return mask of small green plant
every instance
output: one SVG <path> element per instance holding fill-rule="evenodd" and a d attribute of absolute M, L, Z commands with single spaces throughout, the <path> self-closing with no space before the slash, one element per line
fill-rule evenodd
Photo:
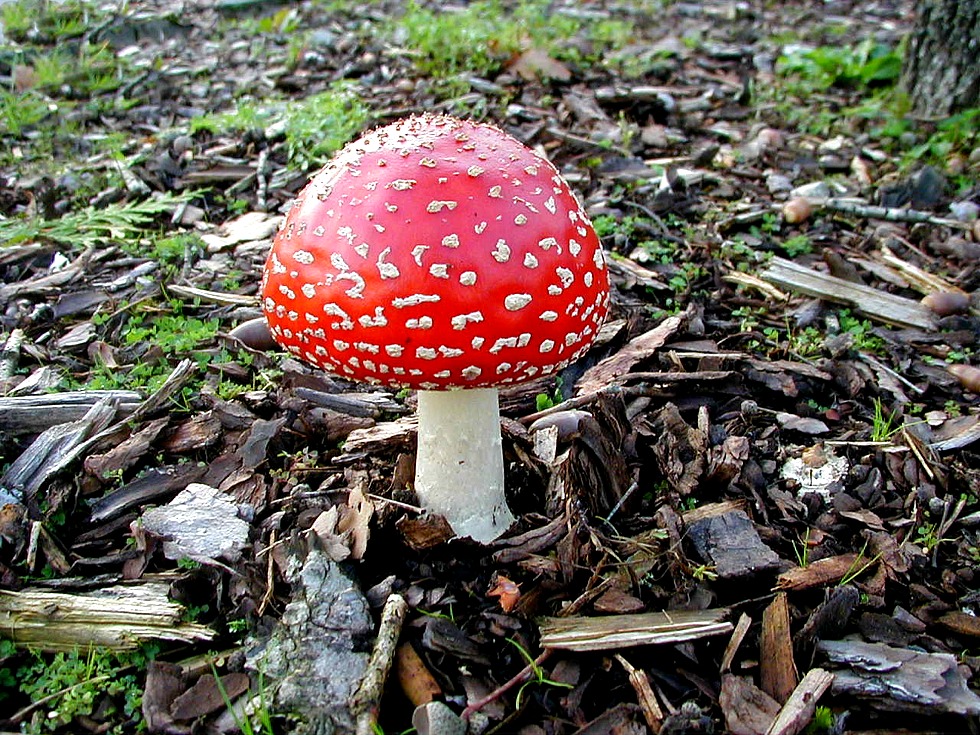
<path fill-rule="evenodd" d="M 212 343 L 220 326 L 216 320 L 205 320 L 184 315 L 182 302 L 172 301 L 165 304 L 166 311 L 160 313 L 160 307 L 147 303 L 120 311 L 111 321 L 98 314 L 93 317 L 93 323 L 104 328 L 113 324 L 118 331 L 117 339 L 122 345 L 119 358 L 129 361 L 124 370 L 106 365 L 97 355 L 92 371 L 78 379 L 77 387 L 92 390 L 107 390 L 126 389 L 150 392 L 157 390 L 171 373 L 175 360 L 189 357 L 196 361 L 202 373 L 214 358 L 214 350 L 205 351 L 205 347 Z M 200 384 L 186 385 L 174 399 L 178 407 L 185 408 L 200 388 Z"/>
<path fill-rule="evenodd" d="M 829 735 L 833 730 L 836 720 L 833 710 L 823 705 L 818 705 L 815 710 L 813 717 L 810 722 L 805 731 L 805 735 Z"/>
<path fill-rule="evenodd" d="M 872 441 L 879 442 L 888 442 L 897 433 L 902 430 L 903 425 L 894 426 L 896 413 L 886 412 L 882 402 L 879 398 L 875 398 L 873 404 L 874 408 L 872 428 Z"/>
<path fill-rule="evenodd" d="M 77 99 L 94 96 L 114 91 L 121 86 L 125 79 L 126 68 L 108 44 L 86 43 L 71 52 L 56 50 L 35 65 L 38 86 L 51 92 Z"/>
<path fill-rule="evenodd" d="M 226 202 L 226 205 L 229 211 L 234 214 L 241 214 L 249 210 L 250 204 L 248 200 L 243 198 L 237 198 Z"/>
<path fill-rule="evenodd" d="M 780 244 L 782 248 L 791 259 L 801 255 L 809 254 L 813 252 L 813 246 L 809 237 L 805 235 L 799 235 L 788 238 Z"/>
<path fill-rule="evenodd" d="M 807 568 L 809 561 L 809 550 L 810 528 L 807 528 L 802 538 L 793 542 L 794 555 L 796 559 L 797 563 L 800 568 Z"/>
<path fill-rule="evenodd" d="M 543 669 L 520 643 L 512 638 L 505 639 L 514 646 L 526 662 L 527 667 L 530 671 L 531 676 L 519 689 L 515 701 L 515 708 L 520 709 L 524 693 L 527 688 L 532 685 L 542 685 L 569 689 L 573 688 L 571 684 L 548 679 Z"/>
<path fill-rule="evenodd" d="M 284 103 L 271 103 L 264 107 L 251 100 L 242 100 L 236 105 L 235 109 L 222 112 L 209 113 L 193 118 L 190 122 L 190 129 L 193 134 L 202 131 L 213 133 L 237 133 L 260 129 L 269 124 L 277 117 L 284 107 Z"/>
<path fill-rule="evenodd" d="M 13 136 L 19 136 L 25 131 L 37 125 L 56 110 L 57 106 L 34 91 L 15 92 L 6 90 L 0 90 L 0 129 Z"/>
<path fill-rule="evenodd" d="M 807 84 L 815 90 L 826 90 L 833 86 L 849 88 L 863 88 L 894 84 L 901 74 L 902 58 L 899 50 L 869 38 L 855 46 L 822 46 L 810 49 L 799 47 L 790 48 L 778 61 L 777 69 L 781 74 L 798 77 L 801 84 Z"/>
<path fill-rule="evenodd" d="M 750 332 L 755 330 L 759 325 L 759 320 L 764 314 L 764 309 L 760 307 L 743 306 L 733 309 L 731 313 L 732 317 L 739 320 L 739 332 Z"/>
<path fill-rule="evenodd" d="M 246 21 L 255 35 L 264 36 L 275 34 L 291 34 L 299 28 L 301 21 L 298 9 L 294 7 L 284 7 L 269 15 L 256 19 L 250 19 Z"/>
<path fill-rule="evenodd" d="M 561 376 L 555 377 L 555 387 L 551 394 L 545 393 L 540 393 L 536 395 L 536 410 L 541 411 L 549 409 L 563 401 L 562 390 L 563 384 Z"/>
<path fill-rule="evenodd" d="M 425 74 L 436 78 L 454 76 L 464 72 L 487 76 L 498 70 L 510 55 L 518 51 L 520 43 L 520 29 L 504 12 L 498 2 L 476 2 L 467 6 L 465 10 L 451 12 L 431 10 L 411 1 L 393 31 L 395 38 L 404 38 L 403 42 L 415 59 L 416 67 Z"/>
<path fill-rule="evenodd" d="M 974 353 L 970 347 L 965 347 L 961 349 L 951 349 L 946 353 L 945 360 L 946 364 L 965 363 L 970 361 Z"/>
<path fill-rule="evenodd" d="M 848 585 L 876 563 L 878 562 L 882 555 L 880 552 L 870 559 L 864 556 L 867 547 L 867 541 L 851 565 L 842 577 L 838 586 L 843 586 Z"/>
<path fill-rule="evenodd" d="M 827 136 L 840 131 L 854 133 L 854 127 L 863 128 L 871 121 L 881 121 L 894 131 L 898 128 L 907 129 L 907 125 L 902 119 L 902 108 L 908 109 L 894 88 L 901 71 L 901 51 L 869 39 L 857 45 L 834 44 L 813 47 L 797 44 L 786 45 L 782 56 L 778 59 L 776 84 L 756 89 L 758 96 L 784 118 L 785 122 L 811 134 Z M 843 110 L 809 104 L 810 100 L 832 88 L 844 91 L 846 96 L 861 98 Z"/>
<path fill-rule="evenodd" d="M 27 696 L 37 707 L 33 719 L 24 725 L 25 732 L 38 734 L 57 730 L 75 723 L 76 718 L 97 716 L 100 721 L 117 723 L 105 730 L 110 733 L 121 733 L 142 727 L 142 689 L 135 670 L 144 667 L 146 660 L 142 654 L 119 654 L 103 648 L 93 648 L 86 655 L 77 651 L 50 656 L 37 652 L 31 654 L 33 661 L 22 666 L 16 673 L 21 693 Z"/>
<path fill-rule="evenodd" d="M 968 153 L 980 144 L 980 108 L 971 108 L 938 121 L 931 132 L 927 131 L 927 137 L 923 142 L 915 145 L 905 152 L 902 159 L 902 167 L 907 170 L 925 163 L 943 164 L 955 152 L 959 151 Z M 895 133 L 891 136 L 899 140 L 903 133 L 910 129 L 911 125 L 906 118 L 902 118 L 902 124 L 893 130 L 883 129 L 882 134 Z"/>
<path fill-rule="evenodd" d="M 214 663 L 211 661 L 211 670 L 223 702 L 233 717 L 238 730 L 244 735 L 274 735 L 271 712 L 270 712 L 263 672 L 259 671 L 257 686 L 258 690 L 258 699 L 252 703 L 252 713 L 240 717 L 230 698 Z M 257 721 L 258 727 L 253 723 L 253 719 Z"/>
<path fill-rule="evenodd" d="M 321 163 L 345 143 L 367 123 L 368 113 L 356 91 L 349 84 L 339 83 L 328 91 L 310 96 L 300 102 L 288 105 L 284 119 L 288 155 L 291 162 L 303 168 Z"/>
<path fill-rule="evenodd" d="M 368 111 L 356 90 L 350 83 L 338 82 L 327 90 L 296 101 L 267 103 L 262 106 L 248 102 L 241 103 L 235 111 L 201 116 L 191 121 L 191 132 L 203 131 L 228 133 L 263 128 L 282 134 L 286 141 L 286 149 L 291 165 L 305 169 L 322 162 L 364 127 L 368 119 Z"/>
<path fill-rule="evenodd" d="M 99 208 L 90 206 L 80 211 L 67 214 L 59 219 L 23 218 L 0 219 L 0 242 L 11 245 L 33 240 L 49 240 L 78 248 L 89 247 L 114 239 L 124 240 L 140 233 L 162 214 L 169 213 L 180 203 L 195 197 L 194 191 L 178 195 L 164 194 L 138 202 L 125 202 L 106 205 Z"/>
<path fill-rule="evenodd" d="M 885 349 L 885 341 L 873 333 L 873 326 L 869 320 L 856 317 L 848 310 L 840 310 L 838 317 L 841 330 L 851 335 L 854 346 L 857 350 L 880 355 Z"/>
<path fill-rule="evenodd" d="M 940 537 L 937 524 L 927 521 L 922 523 L 917 527 L 914 541 L 917 545 L 921 546 L 926 553 L 930 553 L 944 540 Z"/>
<path fill-rule="evenodd" d="M 537 0 L 518 4 L 514 10 L 509 10 L 498 0 L 479 0 L 454 11 L 432 11 L 412 1 L 390 33 L 411 52 L 419 71 L 436 78 L 446 78 L 466 73 L 489 77 L 502 69 L 505 62 L 527 46 L 549 50 L 560 39 L 567 39 L 581 28 L 580 22 L 568 16 L 552 13 L 547 3 Z"/>
<path fill-rule="evenodd" d="M 16 681 L 15 670 L 6 665 L 9 660 L 15 657 L 17 650 L 15 645 L 12 641 L 5 639 L 0 639 L 0 703 L 9 697 L 16 687 Z"/>
<path fill-rule="evenodd" d="M 962 552 L 963 554 L 975 567 L 980 565 L 980 544 L 976 544 L 969 546 L 964 546 Z M 2 670 L 0 670 L 0 679 L 2 679 Z"/>
<path fill-rule="evenodd" d="M 439 80 L 466 74 L 491 76 L 500 71 L 507 62 L 526 49 L 540 50 L 563 62 L 592 64 L 601 61 L 605 52 L 626 47 L 635 37 L 635 24 L 629 19 L 611 17 L 589 22 L 567 13 L 556 12 L 551 3 L 540 0 L 532 0 L 511 6 L 496 0 L 478 0 L 458 9 L 434 11 L 416 2 L 409 4 L 405 12 L 389 30 L 391 37 L 410 54 L 420 72 Z M 609 63 L 635 75 L 648 68 L 652 62 L 630 55 L 620 59 L 610 58 Z M 567 43 L 575 36 L 587 41 L 592 50 L 584 53 L 582 44 Z"/>
<path fill-rule="evenodd" d="M 423 615 L 428 617 L 444 619 L 454 623 L 456 622 L 454 612 L 453 605 L 449 604 L 447 613 L 439 612 L 427 611 L 423 609 L 416 610 Z"/>
<path fill-rule="evenodd" d="M 593 225 L 596 232 L 600 239 L 604 239 L 612 237 L 620 238 L 628 242 L 632 239 L 639 223 L 638 217 L 631 215 L 627 215 L 620 218 L 612 215 L 604 214 L 596 216 L 593 221 Z"/>
<path fill-rule="evenodd" d="M 0 18 L 7 36 L 16 41 L 37 40 L 49 42 L 78 37 L 98 23 L 104 14 L 93 4 L 79 0 L 70 0 L 54 3 L 38 3 L 33 0 L 16 0 L 0 6 Z M 28 39 L 28 34 L 33 34 L 34 38 Z"/>
<path fill-rule="evenodd" d="M 145 242 L 132 239 L 122 242 L 122 249 L 129 254 L 138 257 L 149 257 L 156 261 L 161 267 L 161 281 L 170 282 L 179 272 L 181 268 L 186 261 L 202 254 L 205 249 L 204 243 L 196 233 L 181 233 L 164 237 L 154 238 L 152 249 L 147 253 Z"/>
<path fill-rule="evenodd" d="M 953 399 L 949 399 L 944 404 L 944 410 L 949 417 L 954 418 L 960 417 L 962 414 L 962 407 L 959 402 Z"/>
<path fill-rule="evenodd" d="M 822 352 L 824 339 L 821 332 L 815 327 L 806 327 L 801 330 L 796 331 L 787 326 L 785 336 L 779 328 L 772 326 L 762 328 L 763 340 L 753 339 L 748 341 L 747 345 L 752 349 L 764 351 L 768 354 L 786 354 L 801 359 L 809 359 L 817 356 Z"/>
<path fill-rule="evenodd" d="M 718 575 L 713 565 L 705 564 L 699 564 L 691 568 L 691 574 L 694 579 L 698 581 L 712 581 L 717 579 Z"/>

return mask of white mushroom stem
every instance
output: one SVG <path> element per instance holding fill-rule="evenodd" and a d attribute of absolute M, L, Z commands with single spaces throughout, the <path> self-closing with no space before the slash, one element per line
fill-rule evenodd
<path fill-rule="evenodd" d="M 497 389 L 490 388 L 452 391 L 418 391 L 418 445 L 416 467 L 416 492 L 420 502 L 427 511 L 444 516 L 457 535 L 470 537 L 479 542 L 488 543 L 503 534 L 514 520 L 506 502 L 504 491 L 504 474 Z"/>

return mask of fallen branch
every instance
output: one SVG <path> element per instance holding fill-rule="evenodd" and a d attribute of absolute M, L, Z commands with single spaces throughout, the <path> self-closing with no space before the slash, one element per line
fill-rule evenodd
<path fill-rule="evenodd" d="M 664 715 L 647 676 L 644 670 L 633 667 L 624 657 L 617 653 L 615 657 L 627 673 L 630 683 L 633 687 L 648 726 L 654 735 L 659 735 L 663 726 Z"/>
<path fill-rule="evenodd" d="M 356 735 L 370 735 L 375 732 L 382 693 L 387 676 L 392 664 L 408 606 L 405 598 L 397 594 L 390 594 L 384 607 L 374 648 L 364 676 L 359 687 L 352 700 L 352 710 L 356 723 Z"/>
<path fill-rule="evenodd" d="M 813 202 L 818 206 L 835 211 L 872 219 L 918 223 L 925 223 L 965 230 L 969 230 L 972 224 L 946 218 L 938 217 L 927 212 L 905 208 L 890 208 L 866 204 L 852 199 L 830 198 Z"/>

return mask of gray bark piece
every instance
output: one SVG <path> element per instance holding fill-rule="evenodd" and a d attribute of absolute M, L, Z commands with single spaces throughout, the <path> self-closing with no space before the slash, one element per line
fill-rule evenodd
<path fill-rule="evenodd" d="M 980 697 L 969 690 L 953 654 L 928 653 L 881 644 L 847 640 L 819 642 L 818 648 L 835 666 L 844 667 L 834 671 L 833 693 L 855 696 L 876 709 L 926 714 L 947 713 L 966 716 L 980 714 Z"/>
<path fill-rule="evenodd" d="M 103 430 L 112 420 L 116 413 L 116 407 L 107 402 L 101 401 L 90 406 L 82 418 L 50 427 L 40 434 L 33 442 L 10 466 L 0 479 L 0 505 L 30 503 L 47 480 L 63 469 L 79 455 L 89 437 Z"/>
<path fill-rule="evenodd" d="M 213 487 L 199 483 L 191 483 L 167 505 L 147 510 L 142 517 L 144 530 L 166 539 L 163 548 L 166 557 L 173 559 L 187 558 L 204 563 L 212 563 L 216 560 L 236 561 L 248 540 L 249 524 L 240 517 L 240 509 L 232 497 Z"/>
<path fill-rule="evenodd" d="M 714 565 L 714 570 L 720 579 L 728 580 L 754 576 L 781 567 L 782 561 L 778 555 L 763 543 L 751 521 L 744 511 L 726 509 L 717 504 L 725 512 L 713 513 L 710 505 L 684 515 L 684 520 L 687 525 L 689 539 L 700 556 L 707 562 Z"/>
<path fill-rule="evenodd" d="M 97 391 L 93 390 L 4 397 L 0 397 L 0 431 L 14 435 L 38 433 L 57 425 L 82 419 L 92 406 L 101 402 L 117 404 L 119 414 L 125 416 L 131 414 L 142 399 L 141 394 L 131 391 Z"/>
<path fill-rule="evenodd" d="M 306 724 L 296 732 L 341 734 L 354 732 L 355 723 L 349 704 L 367 668 L 374 628 L 368 604 L 357 585 L 341 565 L 334 562 L 320 550 L 312 549 L 305 560 L 293 559 L 289 576 L 293 586 L 293 598 L 286 607 L 279 624 L 266 644 L 251 651 L 248 656 L 249 665 L 276 681 L 275 703 L 278 708 L 301 716 Z"/>

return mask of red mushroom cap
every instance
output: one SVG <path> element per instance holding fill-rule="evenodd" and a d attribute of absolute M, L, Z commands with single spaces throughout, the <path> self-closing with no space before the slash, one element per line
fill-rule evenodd
<path fill-rule="evenodd" d="M 559 370 L 581 356 L 593 340 L 607 312 L 608 277 L 599 240 L 582 207 L 554 165 L 496 127 L 429 114 L 406 119 L 368 133 L 347 146 L 315 176 L 297 198 L 278 233 L 266 265 L 262 289 L 263 305 L 274 339 L 297 356 L 345 377 L 368 382 L 425 389 L 476 388 L 523 381 Z"/>

